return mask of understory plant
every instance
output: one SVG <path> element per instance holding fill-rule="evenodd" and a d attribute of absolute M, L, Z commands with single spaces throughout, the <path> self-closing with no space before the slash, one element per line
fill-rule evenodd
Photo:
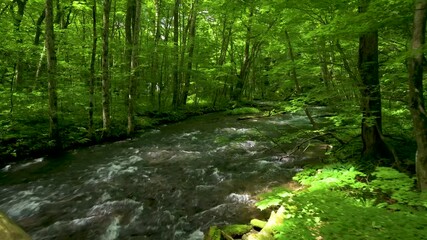
<path fill-rule="evenodd" d="M 336 164 L 320 168 L 308 168 L 297 174 L 293 179 L 302 185 L 301 189 L 292 191 L 284 188 L 278 188 L 260 196 L 261 200 L 256 204 L 261 210 L 283 206 L 287 209 L 284 223 L 275 227 L 276 232 L 275 239 L 409 239 L 427 239 L 427 200 L 426 195 L 415 191 L 413 178 L 392 168 L 384 167 L 379 167 L 369 176 L 359 171 L 349 164 Z"/>

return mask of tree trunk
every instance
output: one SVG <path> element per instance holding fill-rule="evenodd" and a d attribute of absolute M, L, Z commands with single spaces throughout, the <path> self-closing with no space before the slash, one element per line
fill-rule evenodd
<path fill-rule="evenodd" d="M 224 20 L 222 32 L 222 41 L 220 55 L 218 60 L 217 63 L 221 68 L 221 70 L 225 62 L 227 54 L 228 49 L 230 44 L 230 40 L 232 35 L 232 26 L 233 24 L 227 20 L 227 15 Z M 230 77 L 228 74 L 220 78 L 223 80 L 223 85 L 221 95 L 222 97 L 227 98 L 227 91 L 229 87 L 228 80 Z"/>
<path fill-rule="evenodd" d="M 22 20 L 24 16 L 24 13 L 26 5 L 28 0 L 17 0 L 13 1 L 18 5 L 17 17 L 13 9 L 13 4 L 10 5 L 10 7 L 11 13 L 14 19 L 14 24 L 16 33 L 19 37 L 20 28 Z M 23 79 L 22 75 L 23 71 L 22 66 L 22 54 L 17 54 L 16 58 L 15 73 L 15 82 L 16 86 L 18 86 L 22 84 Z M 18 49 L 20 49 L 23 42 L 23 40 L 20 36 L 17 40 Z"/>
<path fill-rule="evenodd" d="M 129 67 L 129 78 L 128 101 L 128 123 L 127 134 L 131 136 L 134 132 L 135 126 L 135 110 L 134 110 L 136 90 L 136 81 L 138 68 L 139 40 L 140 23 L 141 9 L 141 4 L 139 0 L 128 0 L 128 3 L 125 27 L 126 33 L 126 38 L 128 51 Z"/>
<path fill-rule="evenodd" d="M 290 60 L 292 65 L 291 70 L 291 77 L 294 82 L 295 86 L 295 93 L 296 91 L 299 95 L 301 93 L 301 89 L 300 84 L 297 77 L 296 71 L 296 67 L 294 66 L 295 62 L 294 57 L 293 50 L 290 38 L 287 30 L 285 30 L 285 38 L 288 50 L 288 56 Z"/>
<path fill-rule="evenodd" d="M 359 59 L 358 66 L 361 82 L 361 90 L 362 132 L 362 138 L 363 144 L 362 157 L 368 161 L 377 160 L 382 157 L 388 157 L 385 143 L 384 143 L 382 135 L 382 125 L 381 98 L 379 78 L 378 49 L 378 30 L 367 30 L 369 31 L 362 34 L 359 39 Z M 359 13 L 366 13 L 370 0 L 361 0 L 361 4 L 359 8 Z"/>
<path fill-rule="evenodd" d="M 189 32 L 189 41 L 188 58 L 187 71 L 185 75 L 184 90 L 183 88 L 182 104 L 185 105 L 187 101 L 187 99 L 189 92 L 190 84 L 192 75 L 193 59 L 195 43 L 196 28 L 197 12 L 196 8 L 198 3 L 198 0 L 194 0 L 192 4 L 191 11 L 190 21 Z"/>
<path fill-rule="evenodd" d="M 57 62 L 54 41 L 53 11 L 53 4 L 52 0 L 46 0 L 45 11 L 46 9 L 46 24 L 45 35 L 46 51 L 47 61 L 48 81 L 49 109 L 50 131 L 50 137 L 54 142 L 54 148 L 60 148 L 61 146 L 60 137 L 58 124 L 58 120 L 57 91 L 56 70 Z"/>
<path fill-rule="evenodd" d="M 169 51 L 163 51 L 162 58 L 160 66 L 159 80 L 158 85 L 158 96 L 157 100 L 158 100 L 159 111 L 161 110 L 164 104 L 162 103 L 167 101 L 167 99 L 166 98 L 163 102 L 163 93 L 166 85 L 169 81 L 169 77 L 168 73 L 170 64 L 169 63 Z M 165 29 L 164 34 L 164 39 L 163 44 L 166 45 L 168 44 L 170 36 L 169 37 L 170 30 L 170 26 L 172 25 L 171 21 L 166 21 Z M 170 19 L 169 11 L 167 11 L 166 18 L 166 19 Z"/>
<path fill-rule="evenodd" d="M 102 106 L 103 120 L 104 136 L 109 138 L 110 134 L 111 126 L 110 105 L 111 97 L 110 91 L 109 56 L 109 31 L 110 19 L 109 19 L 111 4 L 111 0 L 104 0 L 103 7 L 103 31 L 102 36 L 103 40 L 102 53 Z"/>
<path fill-rule="evenodd" d="M 320 62 L 321 73 L 322 77 L 322 81 L 324 82 L 325 86 L 328 90 L 331 90 L 332 80 L 332 76 L 331 71 L 330 71 L 328 62 L 330 61 L 326 48 L 326 40 L 322 38 L 318 40 L 318 54 Z"/>
<path fill-rule="evenodd" d="M 45 18 L 45 10 L 43 10 L 40 16 L 37 20 L 36 25 L 36 31 L 34 41 L 34 45 L 39 45 L 40 41 L 40 37 L 42 32 L 42 30 L 41 26 Z"/>
<path fill-rule="evenodd" d="M 233 93 L 232 99 L 236 101 L 240 100 L 243 92 L 244 91 L 245 83 L 249 74 L 249 73 L 251 62 L 250 50 L 252 34 L 252 18 L 254 14 L 254 8 L 252 5 L 250 10 L 249 17 L 249 21 L 247 26 L 247 30 L 245 44 L 244 53 L 244 57 L 240 70 L 239 76 L 238 76 L 236 85 L 234 90 Z"/>
<path fill-rule="evenodd" d="M 161 75 L 158 73 L 159 69 L 159 44 L 161 37 L 161 14 L 162 0 L 155 0 L 155 26 L 154 49 L 153 51 L 151 76 L 152 80 L 151 79 L 150 94 L 150 101 L 153 108 L 155 107 L 156 103 L 156 91 L 159 91 L 160 85 L 159 87 L 160 81 L 159 76 Z M 157 109 L 160 109 L 160 104 L 159 104 Z M 159 103 L 161 102 L 159 101 L 157 102 Z"/>
<path fill-rule="evenodd" d="M 42 32 L 42 28 L 41 26 L 45 18 L 45 14 L 46 12 L 44 8 L 41 14 L 36 23 L 36 31 L 34 41 L 34 45 L 38 46 L 40 43 L 40 37 Z M 40 55 L 39 61 L 37 67 L 34 84 L 34 87 L 36 87 L 41 70 L 46 49 L 46 46 L 44 45 L 43 49 Z"/>
<path fill-rule="evenodd" d="M 97 34 L 97 22 L 96 15 L 97 9 L 96 0 L 93 0 L 92 13 L 92 30 L 93 34 L 92 39 L 92 49 L 91 56 L 90 69 L 89 90 L 89 119 L 88 134 L 90 139 L 93 138 L 94 133 L 93 126 L 94 101 L 95 79 L 95 63 L 96 59 L 97 39 L 98 39 Z"/>
<path fill-rule="evenodd" d="M 295 59 L 291 42 L 288 32 L 285 29 L 285 36 L 288 49 L 288 56 L 291 61 L 292 66 L 291 69 L 291 77 L 294 82 L 295 86 L 295 91 L 297 95 L 300 95 L 302 92 L 300 84 L 298 80 L 295 64 Z M 313 127 L 313 128 L 317 129 L 317 125 L 307 107 L 304 106 L 304 111 L 306 115 Z"/>
<path fill-rule="evenodd" d="M 179 51 L 178 47 L 179 33 L 179 12 L 180 0 L 175 0 L 175 4 L 173 12 L 174 16 L 174 23 L 173 21 L 174 29 L 173 41 L 174 43 L 174 59 L 173 68 L 174 66 L 173 73 L 173 94 L 172 105 L 175 109 L 176 108 L 180 105 L 180 100 L 179 102 L 180 96 L 180 82 L 178 69 L 179 63 Z"/>
<path fill-rule="evenodd" d="M 423 92 L 423 60 L 424 56 L 423 52 L 425 43 L 425 34 L 427 11 L 427 0 L 417 0 L 415 4 L 415 9 L 413 30 L 412 43 L 412 52 L 409 64 L 409 100 L 411 113 L 413 121 L 416 143 L 417 141 L 416 170 L 418 182 L 418 187 L 423 191 L 427 191 L 427 115 L 425 107 Z"/>
<path fill-rule="evenodd" d="M 216 63 L 220 66 L 222 66 L 225 62 L 226 57 L 229 44 L 230 36 L 231 36 L 232 24 L 230 24 L 227 16 L 224 17 L 222 32 L 222 40 L 219 58 Z"/>

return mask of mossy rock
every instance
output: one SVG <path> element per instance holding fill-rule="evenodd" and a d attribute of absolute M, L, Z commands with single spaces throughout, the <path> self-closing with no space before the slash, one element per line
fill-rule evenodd
<path fill-rule="evenodd" d="M 264 228 L 267 223 L 268 222 L 257 219 L 252 219 L 250 222 L 250 224 L 254 227 L 261 229 Z"/>
<path fill-rule="evenodd" d="M 235 225 L 228 225 L 222 228 L 222 231 L 226 234 L 233 237 L 237 236 L 241 236 L 249 232 L 252 228 L 252 226 L 250 225 L 241 225 L 237 224 Z"/>
<path fill-rule="evenodd" d="M 205 235 L 204 240 L 221 240 L 221 231 L 217 226 L 214 226 L 210 227 L 207 235 Z"/>
<path fill-rule="evenodd" d="M 23 230 L 17 225 L 5 214 L 1 212 L 0 213 L 0 239 L 5 240 L 31 240 L 31 237 Z"/>

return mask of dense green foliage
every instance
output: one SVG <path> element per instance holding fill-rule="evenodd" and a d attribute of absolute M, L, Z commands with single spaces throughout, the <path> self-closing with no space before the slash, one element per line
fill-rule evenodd
<path fill-rule="evenodd" d="M 336 164 L 317 168 L 309 168 L 297 174 L 293 179 L 302 185 L 301 189 L 293 191 L 281 188 L 276 189 L 261 196 L 261 200 L 256 205 L 261 209 L 283 205 L 286 210 L 286 219 L 283 225 L 276 226 L 276 239 L 317 239 L 321 237 L 325 239 L 421 239 L 427 238 L 427 232 L 425 231 L 427 216 L 427 195 L 414 191 L 414 179 L 391 168 L 379 167 L 370 177 L 348 164 Z"/>

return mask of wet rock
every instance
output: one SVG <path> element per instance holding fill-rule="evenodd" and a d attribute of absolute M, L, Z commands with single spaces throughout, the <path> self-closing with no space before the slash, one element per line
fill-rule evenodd
<path fill-rule="evenodd" d="M 4 213 L 0 212 L 0 239 L 9 240 L 31 240 L 31 237 L 26 233 L 17 225 L 7 216 Z"/>

